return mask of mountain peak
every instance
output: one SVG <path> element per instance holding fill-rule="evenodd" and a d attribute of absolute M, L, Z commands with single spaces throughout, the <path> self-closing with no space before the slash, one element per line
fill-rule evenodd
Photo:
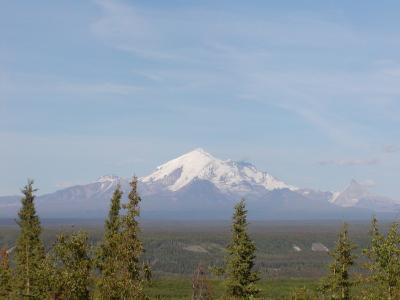
<path fill-rule="evenodd" d="M 197 179 L 198 180 L 205 180 L 211 182 L 220 190 L 226 192 L 248 192 L 254 189 L 261 188 L 269 190 L 288 188 L 296 189 L 292 187 L 264 172 L 259 171 L 252 165 L 248 163 L 240 163 L 230 160 L 223 160 L 216 158 L 201 148 L 197 148 L 187 153 L 160 166 L 151 174 L 141 179 L 143 182 L 160 184 L 168 189 L 172 191 L 176 191 Z"/>
<path fill-rule="evenodd" d="M 218 160 L 201 148 L 197 148 L 162 165 L 158 167 L 155 172 L 141 179 L 144 182 L 157 182 L 167 186 L 171 190 L 175 192 L 199 176 L 205 168 L 213 162 Z"/>
<path fill-rule="evenodd" d="M 100 177 L 95 181 L 98 182 L 102 183 L 107 182 L 116 182 L 120 180 L 120 177 L 115 175 L 104 175 Z"/>
<path fill-rule="evenodd" d="M 369 192 L 369 188 L 367 185 L 359 183 L 359 182 L 354 179 L 352 179 L 350 183 L 347 188 L 346 188 L 344 192 L 349 192 L 361 194 L 368 194 Z"/>
<path fill-rule="evenodd" d="M 212 155 L 206 151 L 202 148 L 198 147 L 200 148 L 196 148 L 191 151 L 190 151 L 186 154 L 197 153 L 205 155 L 210 156 Z"/>
<path fill-rule="evenodd" d="M 370 193 L 368 187 L 362 184 L 361 184 L 354 179 L 352 179 L 347 187 L 344 191 L 337 193 L 334 194 L 331 200 L 332 203 L 345 207 L 351 207 L 356 205 L 360 200 L 361 199 L 370 195 Z"/>
<path fill-rule="evenodd" d="M 197 148 L 182 155 L 175 159 L 176 160 L 188 160 L 192 159 L 210 160 L 216 160 L 216 158 L 208 152 L 206 151 L 202 148 Z"/>

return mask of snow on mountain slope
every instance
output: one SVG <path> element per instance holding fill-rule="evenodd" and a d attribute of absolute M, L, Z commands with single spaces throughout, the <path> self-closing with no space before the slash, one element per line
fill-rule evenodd
<path fill-rule="evenodd" d="M 353 179 L 350 183 L 350 184 L 343 192 L 335 193 L 334 194 L 332 198 L 331 197 L 330 202 L 343 207 L 352 207 L 356 205 L 359 201 L 362 198 L 370 195 L 369 189 L 365 186 L 362 185 L 355 180 Z"/>
<path fill-rule="evenodd" d="M 101 192 L 105 192 L 112 188 L 113 189 L 125 179 L 123 179 L 115 175 L 105 175 L 100 177 L 93 183 L 100 183 L 100 188 Z"/>
<path fill-rule="evenodd" d="M 248 163 L 239 162 L 235 162 L 231 160 L 221 160 L 213 156 L 200 148 L 187 153 L 160 166 L 150 175 L 140 179 L 142 182 L 150 184 L 160 184 L 171 191 L 177 191 L 197 179 L 211 181 L 219 190 L 227 192 L 246 192 L 262 187 L 267 190 L 284 189 L 296 190 L 296 188 L 276 179 L 268 173 L 258 171 L 255 166 Z"/>
<path fill-rule="evenodd" d="M 368 186 L 359 183 L 353 179 L 348 187 L 344 191 L 340 192 L 334 193 L 329 201 L 334 204 L 343 207 L 352 207 L 367 208 L 375 211 L 388 212 L 400 211 L 400 202 L 390 198 L 386 197 L 378 196 L 371 193 Z"/>

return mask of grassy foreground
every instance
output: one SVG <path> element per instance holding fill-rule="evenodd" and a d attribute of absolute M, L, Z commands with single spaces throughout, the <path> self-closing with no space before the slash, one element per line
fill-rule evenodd
<path fill-rule="evenodd" d="M 315 290 L 318 284 L 316 280 L 308 279 L 273 279 L 261 281 L 258 285 L 262 291 L 257 299 L 289 299 L 290 295 L 297 289 L 305 287 L 311 290 Z M 190 278 L 165 278 L 159 279 L 153 281 L 152 286 L 146 289 L 146 294 L 152 299 L 191 299 L 191 295 L 192 291 Z M 220 299 L 223 295 L 224 289 L 222 281 L 214 280 L 210 280 L 212 294 L 215 299 Z"/>

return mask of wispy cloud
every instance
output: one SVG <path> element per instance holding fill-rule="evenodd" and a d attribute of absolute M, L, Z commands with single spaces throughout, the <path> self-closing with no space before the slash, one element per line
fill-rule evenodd
<path fill-rule="evenodd" d="M 140 91 L 142 88 L 136 85 L 123 84 L 117 83 L 112 83 L 107 82 L 103 83 L 93 83 L 95 84 L 85 83 L 81 84 L 75 83 L 62 83 L 53 87 L 54 90 L 68 93 L 78 93 L 82 94 L 86 93 L 93 94 L 101 94 L 105 93 L 112 94 L 128 95 Z"/>
<path fill-rule="evenodd" d="M 379 64 L 373 58 L 360 68 L 349 69 L 345 62 L 328 70 L 322 66 L 336 54 L 324 54 L 326 49 L 331 53 L 344 51 L 362 52 L 366 45 L 393 45 L 392 36 L 380 35 L 356 29 L 348 24 L 337 20 L 328 21 L 320 16 L 304 12 L 293 12 L 264 19 L 258 18 L 250 19 L 243 15 L 201 9 L 171 10 L 166 11 L 150 10 L 124 2 L 108 0 L 95 1 L 101 9 L 101 16 L 90 26 L 94 35 L 109 46 L 129 53 L 141 60 L 157 61 L 157 68 L 136 70 L 153 78 L 156 88 L 197 93 L 208 91 L 212 94 L 217 89 L 224 89 L 227 97 L 259 102 L 279 107 L 296 114 L 339 144 L 366 146 L 368 139 L 356 133 L 368 130 L 372 119 L 386 118 L 399 123 L 397 99 L 400 95 L 400 87 L 398 83 L 398 69 L 396 61 L 381 58 Z M 309 64 L 305 65 L 298 61 L 290 65 L 291 53 L 297 50 Z M 339 112 L 357 111 L 361 118 L 352 118 Z"/>
<path fill-rule="evenodd" d="M 8 73 L 4 72 L 0 76 L 0 82 L 3 82 L 0 86 L 0 95 L 22 93 L 57 93 L 65 95 L 73 94 L 74 95 L 97 95 L 101 94 L 120 95 L 130 95 L 135 94 L 143 90 L 142 86 L 135 84 L 127 84 L 112 82 L 93 82 L 75 81 L 52 76 L 42 76 L 35 74 Z M 86 99 L 93 99 L 95 98 L 89 97 Z"/>
<path fill-rule="evenodd" d="M 319 165 L 324 166 L 330 165 L 343 166 L 370 166 L 379 164 L 386 161 L 389 157 L 381 154 L 390 154 L 398 152 L 400 152 L 400 147 L 396 145 L 390 144 L 383 146 L 382 151 L 378 151 L 378 152 L 375 157 L 369 158 L 364 158 L 342 159 L 332 159 L 322 160 L 318 162 Z"/>
<path fill-rule="evenodd" d="M 379 164 L 380 160 L 376 158 L 372 158 L 370 159 L 348 159 L 328 160 L 323 160 L 318 162 L 318 164 L 324 166 L 328 165 L 345 166 L 369 166 Z"/>
<path fill-rule="evenodd" d="M 211 54 L 221 57 L 249 59 L 244 50 L 260 57 L 269 52 L 264 48 L 268 46 L 289 46 L 332 49 L 332 45 L 340 50 L 344 45 L 353 46 L 363 41 L 364 37 L 357 32 L 344 25 L 337 22 L 331 22 L 316 15 L 302 12 L 271 16 L 267 18 L 250 18 L 243 14 L 214 11 L 198 7 L 194 9 L 156 10 L 158 9 L 146 10 L 137 5 L 121 1 L 105 0 L 98 0 L 94 2 L 101 8 L 102 14 L 91 26 L 93 33 L 113 47 L 132 52 L 145 57 L 159 59 L 179 58 L 183 59 L 188 58 L 192 59 L 191 50 L 197 49 L 197 54 L 202 54 L 198 59 L 207 58 Z M 335 44 L 339 39 L 343 44 Z"/>

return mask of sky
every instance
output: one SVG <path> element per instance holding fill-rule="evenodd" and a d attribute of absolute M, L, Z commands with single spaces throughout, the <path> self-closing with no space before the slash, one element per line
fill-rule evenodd
<path fill-rule="evenodd" d="M 144 176 L 166 161 L 198 147 L 202 148 L 219 158 L 247 161 L 294 186 L 334 191 L 343 190 L 353 178 L 369 186 L 376 193 L 399 198 L 400 162 L 400 36 L 399 1 L 125 1 L 115 0 L 75 1 L 0 1 L 0 195 L 17 195 L 28 178 L 34 178 L 40 194 L 72 185 L 88 183 L 105 174 Z"/>

